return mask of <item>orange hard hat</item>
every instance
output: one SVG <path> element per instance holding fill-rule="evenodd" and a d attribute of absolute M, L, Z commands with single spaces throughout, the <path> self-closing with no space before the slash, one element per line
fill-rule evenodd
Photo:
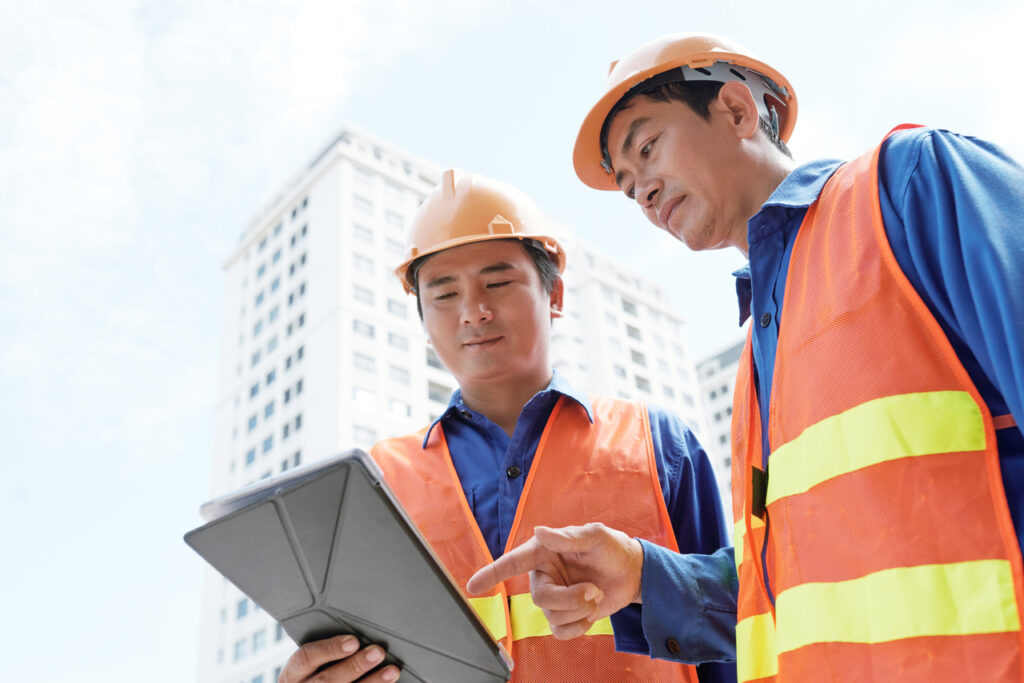
<path fill-rule="evenodd" d="M 405 259 L 394 271 L 408 293 L 415 293 L 416 283 L 410 280 L 416 273 L 408 273 L 412 263 L 421 257 L 465 244 L 496 239 L 530 239 L 536 241 L 546 251 L 561 273 L 565 267 L 565 252 L 556 240 L 547 233 L 548 221 L 530 198 L 512 186 L 475 174 L 467 174 L 450 168 L 444 172 L 441 182 L 423 203 L 414 218 L 408 234 Z"/>
<path fill-rule="evenodd" d="M 741 46 L 714 35 L 672 34 L 646 43 L 624 58 L 611 64 L 603 93 L 584 120 L 576 140 L 573 158 L 577 175 L 585 184 L 596 189 L 618 190 L 607 155 L 601 144 L 601 134 L 608 118 L 621 100 L 635 87 L 657 76 L 659 82 L 700 81 L 741 81 L 751 89 L 764 122 L 774 126 L 783 142 L 788 140 L 795 124 L 797 109 L 797 101 L 792 87 L 786 78 L 770 66 L 752 57 Z"/>

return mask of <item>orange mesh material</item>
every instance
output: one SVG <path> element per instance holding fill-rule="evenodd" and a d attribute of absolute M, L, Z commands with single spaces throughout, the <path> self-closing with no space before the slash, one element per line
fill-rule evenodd
<path fill-rule="evenodd" d="M 537 524 L 556 527 L 599 521 L 637 537 L 677 549 L 657 474 L 645 405 L 592 396 L 593 426 L 581 406 L 563 398 L 556 404 L 537 449 L 511 531 L 506 551 L 530 539 Z M 425 450 L 420 448 L 423 434 L 384 441 L 372 451 L 393 490 L 461 587 L 477 569 L 492 560 L 466 501 L 439 425 Z M 694 667 L 614 651 L 613 635 L 596 635 L 561 642 L 551 636 L 522 638 L 507 646 L 515 663 L 512 680 L 522 683 L 608 681 L 697 681 Z M 529 593 L 528 578 L 516 577 L 500 588 L 508 595 Z"/>
<path fill-rule="evenodd" d="M 984 451 L 938 453 L 883 462 L 835 476 L 799 493 L 780 498 L 767 507 L 767 570 L 775 594 L 808 582 L 833 582 L 862 576 L 881 569 L 999 558 L 1011 563 L 1018 615 L 1024 602 L 1020 551 L 1010 518 L 1000 477 L 992 417 L 938 324 L 897 265 L 886 238 L 877 198 L 877 150 L 839 168 L 809 210 L 794 244 L 785 293 L 768 423 L 772 451 L 800 436 L 809 427 L 872 400 L 890 396 L 936 391 L 965 391 L 973 397 L 984 421 L 987 447 Z M 1021 631 L 999 634 L 910 638 L 876 644 L 814 643 L 779 656 L 778 680 L 967 680 L 1019 680 L 1023 676 Z M 750 382 L 751 363 L 741 361 L 734 412 L 734 500 L 740 492 L 747 505 L 747 543 L 742 564 L 757 563 L 763 540 L 750 532 L 750 466 L 761 462 L 757 399 Z M 764 613 L 766 600 L 759 570 L 740 568 L 740 616 Z M 736 482 L 737 466 L 748 475 Z"/>

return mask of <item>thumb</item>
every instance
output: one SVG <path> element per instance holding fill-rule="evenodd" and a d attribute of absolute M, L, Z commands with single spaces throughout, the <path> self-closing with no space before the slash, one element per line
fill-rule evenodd
<path fill-rule="evenodd" d="M 602 523 L 592 523 L 582 526 L 571 526 L 554 529 L 542 526 L 534 527 L 534 537 L 541 546 L 555 553 L 582 553 L 592 549 L 600 542 Z"/>

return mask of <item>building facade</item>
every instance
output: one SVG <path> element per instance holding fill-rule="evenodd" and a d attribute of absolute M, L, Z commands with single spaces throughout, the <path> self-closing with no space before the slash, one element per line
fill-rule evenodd
<path fill-rule="evenodd" d="M 731 432 L 732 400 L 739 363 L 744 343 L 744 337 L 725 347 L 697 364 L 701 398 L 707 422 L 707 435 L 702 441 L 714 465 L 723 501 L 726 505 L 727 518 L 731 517 L 731 489 L 730 485 L 731 457 Z"/>
<path fill-rule="evenodd" d="M 435 419 L 444 409 L 456 384 L 428 347 L 412 298 L 405 294 L 391 270 L 403 257 L 406 228 L 420 203 L 440 180 L 442 170 L 348 125 L 251 221 L 224 267 L 226 274 L 225 320 L 216 422 L 211 494 L 215 496 L 355 446 L 367 449 L 379 438 L 411 432 Z M 564 317 L 554 323 L 553 364 L 578 386 L 604 394 L 645 400 L 675 411 L 702 436 L 705 428 L 696 371 L 685 344 L 685 324 L 662 290 L 567 236 L 561 236 L 569 252 Z M 295 646 L 268 616 L 216 572 L 207 567 L 204 586 L 198 680 L 202 683 L 272 683 Z"/>

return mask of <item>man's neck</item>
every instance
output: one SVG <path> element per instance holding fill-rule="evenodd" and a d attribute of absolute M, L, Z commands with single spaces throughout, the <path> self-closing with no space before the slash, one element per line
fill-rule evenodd
<path fill-rule="evenodd" d="M 461 387 L 462 402 L 471 409 L 485 416 L 504 430 L 509 437 L 513 435 L 519 416 L 527 402 L 535 395 L 547 387 L 553 377 L 549 369 L 547 374 L 525 381 L 521 379 L 486 382 Z"/>
<path fill-rule="evenodd" d="M 796 166 L 795 161 L 779 152 L 773 150 L 759 159 L 750 183 L 751 192 L 747 195 L 749 203 L 744 209 L 743 214 L 746 218 L 741 225 L 737 225 L 733 243 L 747 258 L 749 247 L 747 236 L 747 221 L 759 212 L 761 208 Z"/>

